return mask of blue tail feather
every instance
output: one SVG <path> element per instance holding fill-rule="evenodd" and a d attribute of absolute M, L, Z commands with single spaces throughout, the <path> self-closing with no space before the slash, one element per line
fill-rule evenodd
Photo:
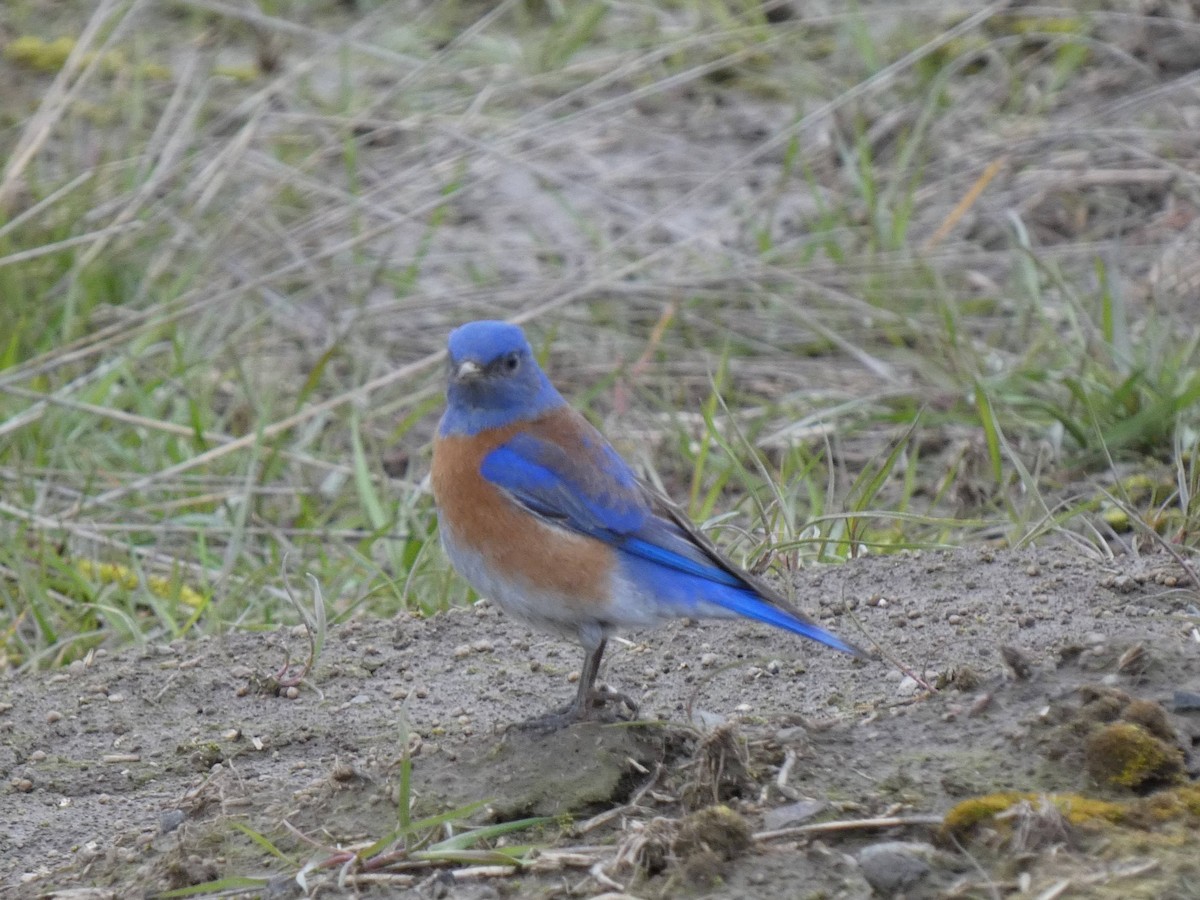
<path fill-rule="evenodd" d="M 863 651 L 816 624 L 799 618 L 785 610 L 743 590 L 713 590 L 704 598 L 714 604 L 741 616 L 775 626 L 818 642 L 847 654 L 862 657 Z"/>
<path fill-rule="evenodd" d="M 863 657 L 863 651 L 816 624 L 758 595 L 748 583 L 729 584 L 727 580 L 731 574 L 723 570 L 706 569 L 689 562 L 688 570 L 677 567 L 668 568 L 646 555 L 629 554 L 622 557 L 622 565 L 630 582 L 653 595 L 655 601 L 672 615 L 697 617 L 737 615 L 771 625 L 812 640 L 849 655 Z"/>

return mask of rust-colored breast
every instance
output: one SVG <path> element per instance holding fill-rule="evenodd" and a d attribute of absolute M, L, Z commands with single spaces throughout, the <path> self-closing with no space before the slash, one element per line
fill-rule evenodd
<path fill-rule="evenodd" d="M 547 524 L 515 503 L 479 473 L 484 456 L 526 427 L 545 439 L 571 431 L 568 425 L 538 422 L 487 431 L 476 436 L 452 435 L 438 438 L 435 443 L 431 479 L 442 528 L 451 530 L 454 541 L 478 553 L 494 578 L 514 582 L 514 586 L 562 604 L 563 619 L 602 614 L 600 608 L 611 602 L 611 574 L 615 563 L 612 549 L 597 540 Z M 547 609 L 541 614 L 558 619 L 557 611 Z M 557 411 L 544 418 L 555 420 L 562 416 Z M 538 603 L 531 595 L 525 602 Z"/>

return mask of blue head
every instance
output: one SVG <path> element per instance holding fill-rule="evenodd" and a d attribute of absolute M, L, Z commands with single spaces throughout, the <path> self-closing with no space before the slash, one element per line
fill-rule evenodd
<path fill-rule="evenodd" d="M 529 344 L 519 327 L 505 322 L 484 320 L 465 324 L 453 331 L 448 338 L 449 366 L 446 410 L 439 427 L 439 434 L 475 434 L 486 429 L 505 426 L 513 422 L 535 418 L 564 404 L 563 399 L 537 364 Z"/>

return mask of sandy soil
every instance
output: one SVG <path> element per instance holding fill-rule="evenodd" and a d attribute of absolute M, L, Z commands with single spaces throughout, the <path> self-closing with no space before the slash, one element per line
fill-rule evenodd
<path fill-rule="evenodd" d="M 603 676 L 642 704 L 636 724 L 582 725 L 547 735 L 508 728 L 569 699 L 583 654 L 576 647 L 526 629 L 485 604 L 423 620 L 359 621 L 334 629 L 311 678 L 291 693 L 270 679 L 286 655 L 304 655 L 302 633 L 238 634 L 93 657 L 58 671 L 0 675 L 0 897 L 137 897 L 238 876 L 275 879 L 246 889 L 261 896 L 302 895 L 296 874 L 319 896 L 514 897 L 710 896 L 723 898 L 996 897 L 1200 898 L 1200 598 L 1169 555 L 1090 561 L 1068 547 L 1018 553 L 975 551 L 869 559 L 795 574 L 796 597 L 838 631 L 883 653 L 860 663 L 752 623 L 681 623 L 612 648 Z M 341 350 L 373 375 L 442 344 L 445 328 L 411 326 L 443 315 L 441 298 L 465 296 L 492 315 L 577 291 L 586 271 L 625 267 L 624 236 L 641 235 L 629 253 L 665 297 L 684 284 L 738 297 L 745 279 L 780 279 L 784 296 L 804 296 L 805 317 L 777 312 L 788 346 L 809 343 L 808 306 L 845 316 L 846 276 L 759 266 L 762 228 L 780 259 L 803 256 L 819 203 L 801 191 L 764 220 L 756 213 L 779 180 L 786 144 L 763 153 L 763 137 L 796 117 L 795 104 L 742 97 L 733 105 L 684 88 L 587 116 L 538 111 L 539 142 L 500 144 L 464 157 L 469 122 L 384 134 L 358 148 L 364 192 L 395 223 L 372 253 L 423 245 L 430 224 L 410 210 L 445 193 L 447 169 L 428 162 L 468 160 L 468 186 L 452 197 L 405 316 L 385 285 Z M 912 232 L 925 241 L 1001 152 L 1012 161 L 960 224 L 949 252 L 917 260 L 934 271 L 1004 285 L 1015 262 L 1003 229 L 1016 209 L 1043 256 L 1064 272 L 1093 271 L 1098 247 L 1135 302 L 1194 319 L 1195 202 L 1187 175 L 1197 110 L 1194 93 L 1159 89 L 1191 78 L 1193 30 L 1171 35 L 1115 17 L 1096 34 L 1119 49 L 1065 95 L 1052 90 L 1054 123 L 1036 103 L 1013 103 L 986 68 L 946 86 L 949 114 L 929 124 L 927 170 L 942 179 L 915 204 Z M 418 859 L 342 869 L 339 848 L 367 846 L 394 831 L 407 757 L 417 817 L 485 800 L 471 824 L 549 815 L 552 821 L 505 839 L 547 848 L 517 871 L 481 855 L 473 866 Z M 293 264 L 295 245 L 232 224 L 259 219 L 261 170 L 247 166 L 217 224 L 230 232 L 231 257 L 258 273 Z M 551 368 L 568 394 L 610 372 L 621 332 L 637 333 L 636 360 L 649 324 L 604 330 L 576 314 L 577 340 Z M 857 398 L 878 390 L 877 379 L 817 354 L 793 361 L 785 378 L 766 362 L 745 363 L 735 375 Z M 924 117 L 924 102 L 906 102 L 898 117 L 884 94 L 845 108 L 846 119 L 893 123 L 868 135 L 875 165 L 890 165 L 906 145 L 895 136 Z M 802 131 L 823 191 L 848 204 L 840 147 L 860 138 L 831 115 Z M 346 269 L 329 265 L 329 287 L 280 305 L 280 334 L 308 327 L 318 347 L 346 292 Z M 334 212 L 311 214 L 324 243 L 374 212 L 330 190 Z M 711 378 L 693 350 L 660 376 L 707 393 Z M 721 321 L 691 323 L 714 333 L 745 326 L 749 303 L 726 303 Z M 907 262 L 901 253 L 847 270 L 866 281 Z M 232 137 L 218 128 L 196 159 L 225 155 Z M 1153 161 L 1171 180 L 1121 181 L 1123 168 L 1144 174 Z M 607 273 L 593 291 L 606 303 L 621 284 Z M 382 401 L 376 410 L 382 442 L 396 423 Z M 256 362 L 280 379 L 281 360 L 263 355 Z M 1035 49 L 1049 84 L 1055 56 Z M 476 268 L 495 280 L 477 292 Z M 267 853 L 259 834 L 289 858 Z"/>
<path fill-rule="evenodd" d="M 79 661 L 64 671 L 7 677 L 0 685 L 0 763 L 4 794 L 0 828 L 0 877 L 7 896 L 40 896 L 88 886 L 119 897 L 161 891 L 233 876 L 278 876 L 272 896 L 299 894 L 295 865 L 267 854 L 242 828 L 259 832 L 299 863 L 333 861 L 336 847 L 367 845 L 395 828 L 403 745 L 410 747 L 416 813 L 423 815 L 486 799 L 473 823 L 552 815 L 553 822 L 510 839 L 549 847 L 525 870 L 418 863 L 338 876 L 337 866 L 307 872 L 309 889 L 423 896 L 589 896 L 622 889 L 637 897 L 689 894 L 723 897 L 1020 896 L 1200 897 L 1200 858 L 1194 853 L 1200 796 L 1186 786 L 1199 773 L 1200 711 L 1186 708 L 1200 688 L 1200 608 L 1170 556 L 1095 562 L 1060 551 L 1009 553 L 982 551 L 865 560 L 798 573 L 794 585 L 810 611 L 848 635 L 881 642 L 887 655 L 940 688 L 929 692 L 889 661 L 854 661 L 751 623 L 681 623 L 615 647 L 602 676 L 642 702 L 638 725 L 585 724 L 547 735 L 506 728 L 570 698 L 581 655 L 575 647 L 526 629 L 485 604 L 423 620 L 359 621 L 333 630 L 313 676 L 290 698 L 270 681 L 288 646 L 303 656 L 305 640 L 294 631 L 177 643 Z M 1155 737 L 1161 756 L 1107 771 L 1097 759 L 1098 730 L 1118 728 Z M 1035 798 L 996 821 L 980 813 L 1002 791 L 1033 792 Z M 1064 816 L 1036 798 L 1048 791 L 1067 798 Z M 1159 798 L 1150 816 L 1142 794 Z M 889 816 L 902 824 L 860 824 Z"/>

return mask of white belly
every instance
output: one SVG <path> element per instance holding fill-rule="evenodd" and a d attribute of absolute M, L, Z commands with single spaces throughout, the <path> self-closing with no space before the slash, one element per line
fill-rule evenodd
<path fill-rule="evenodd" d="M 669 616 L 661 613 L 653 598 L 631 584 L 617 572 L 612 578 L 611 601 L 587 615 L 581 615 L 576 604 L 555 592 L 547 591 L 501 575 L 491 566 L 485 555 L 462 545 L 443 521 L 439 529 L 442 546 L 454 567 L 480 595 L 495 602 L 508 613 L 535 627 L 563 635 L 591 647 L 617 630 L 653 627 Z"/>

